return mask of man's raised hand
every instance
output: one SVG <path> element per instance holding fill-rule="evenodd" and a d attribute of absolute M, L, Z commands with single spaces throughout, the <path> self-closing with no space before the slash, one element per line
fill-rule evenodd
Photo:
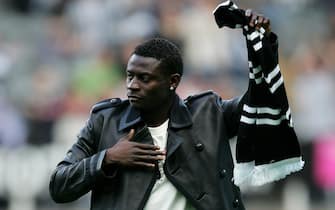
<path fill-rule="evenodd" d="M 267 35 L 270 34 L 271 30 L 270 21 L 268 18 L 261 14 L 255 12 L 250 9 L 247 9 L 245 12 L 245 16 L 248 17 L 249 21 L 249 26 L 251 27 L 255 27 L 256 30 L 259 30 L 261 27 L 264 28 Z"/>

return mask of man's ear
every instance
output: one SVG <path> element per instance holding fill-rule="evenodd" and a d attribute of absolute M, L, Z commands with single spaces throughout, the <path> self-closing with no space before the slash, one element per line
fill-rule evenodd
<path fill-rule="evenodd" d="M 181 75 L 177 73 L 173 74 L 171 74 L 170 77 L 170 87 L 173 87 L 175 89 L 177 88 L 181 79 Z"/>

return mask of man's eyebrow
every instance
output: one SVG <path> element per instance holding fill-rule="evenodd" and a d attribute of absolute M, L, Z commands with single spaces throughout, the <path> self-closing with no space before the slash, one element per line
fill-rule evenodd
<path fill-rule="evenodd" d="M 143 71 L 139 72 L 132 70 L 126 70 L 127 73 L 133 73 L 139 75 L 153 75 L 153 73 L 148 71 Z"/>

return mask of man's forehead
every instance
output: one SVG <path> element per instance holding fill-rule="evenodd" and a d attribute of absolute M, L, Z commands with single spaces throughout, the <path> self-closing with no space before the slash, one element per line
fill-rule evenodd
<path fill-rule="evenodd" d="M 136 67 L 145 68 L 151 68 L 155 69 L 159 64 L 161 62 L 155 58 L 151 57 L 146 57 L 134 54 L 129 58 L 127 69 Z"/>

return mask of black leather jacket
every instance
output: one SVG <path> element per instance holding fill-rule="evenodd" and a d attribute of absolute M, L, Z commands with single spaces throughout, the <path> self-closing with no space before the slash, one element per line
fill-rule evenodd
<path fill-rule="evenodd" d="M 168 132 L 167 156 L 164 167 L 165 175 L 196 209 L 209 210 L 221 210 L 244 209 L 240 196 L 239 188 L 232 183 L 233 163 L 228 139 L 236 135 L 240 112 L 239 99 L 224 101 L 215 93 L 209 91 L 181 100 L 177 95 L 170 114 Z M 86 125 L 81 131 L 76 142 L 68 152 L 64 160 L 59 163 L 51 178 L 50 185 L 50 193 L 55 202 L 70 202 L 92 190 L 91 201 L 91 209 L 116 210 L 128 210 L 143 209 L 156 179 L 155 169 L 143 169 L 115 167 L 103 171 L 101 165 L 107 148 L 111 147 L 132 128 L 136 128 L 139 141 L 146 143 L 153 143 L 152 139 L 145 126 L 142 122 L 139 113 L 125 100 L 115 99 L 102 101 L 92 108 L 91 115 Z"/>

